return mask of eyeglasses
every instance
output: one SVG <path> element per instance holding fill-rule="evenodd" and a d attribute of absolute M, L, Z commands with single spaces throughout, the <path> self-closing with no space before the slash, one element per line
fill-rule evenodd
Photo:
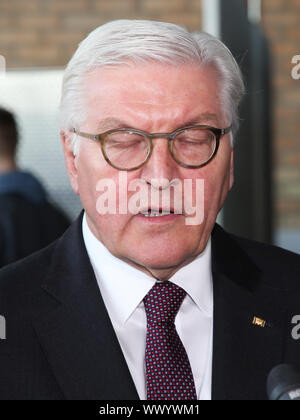
<path fill-rule="evenodd" d="M 99 142 L 105 159 L 112 167 L 122 171 L 129 171 L 138 169 L 148 161 L 151 156 L 153 149 L 153 139 L 164 138 L 168 140 L 168 149 L 173 159 L 181 166 L 187 168 L 199 168 L 204 166 L 212 160 L 218 151 L 220 138 L 231 131 L 231 126 L 224 129 L 201 125 L 195 125 L 182 128 L 176 130 L 171 133 L 158 133 L 150 134 L 141 130 L 124 128 L 110 130 L 104 133 L 95 135 L 82 132 L 73 128 L 71 131 L 79 136 Z"/>

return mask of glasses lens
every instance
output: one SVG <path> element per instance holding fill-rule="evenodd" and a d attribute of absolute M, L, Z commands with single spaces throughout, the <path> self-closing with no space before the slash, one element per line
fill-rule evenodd
<path fill-rule="evenodd" d="M 105 152 L 107 157 L 113 165 L 121 169 L 131 169 L 137 167 L 143 163 L 147 158 L 150 148 L 148 139 L 141 134 L 129 131 L 116 131 L 106 136 L 105 147 Z"/>
<path fill-rule="evenodd" d="M 173 154 L 176 159 L 180 162 L 186 165 L 194 166 L 198 166 L 203 164 L 207 162 L 212 156 L 215 150 L 216 146 L 216 138 L 215 134 L 211 131 L 207 129 L 191 128 L 178 133 L 175 137 L 173 141 Z"/>

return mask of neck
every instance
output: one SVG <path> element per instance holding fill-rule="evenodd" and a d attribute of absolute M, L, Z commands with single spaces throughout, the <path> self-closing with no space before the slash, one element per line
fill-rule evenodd
<path fill-rule="evenodd" d="M 149 268 L 138 264 L 130 260 L 125 258 L 120 258 L 128 264 L 137 269 L 149 275 L 157 280 L 164 281 L 166 281 L 170 279 L 180 267 L 176 267 L 161 269 L 157 269 L 159 270 Z"/>
<path fill-rule="evenodd" d="M 16 164 L 13 158 L 1 159 L 0 157 L 0 174 L 2 174 L 11 171 L 16 170 Z"/>
<path fill-rule="evenodd" d="M 176 266 L 172 267 L 163 268 L 159 269 L 155 269 L 150 267 L 146 267 L 124 258 L 120 258 L 124 261 L 135 268 L 149 275 L 158 280 L 162 281 L 166 281 L 170 279 L 175 273 L 183 267 L 191 262 L 195 259 L 197 255 L 192 255 Z"/>

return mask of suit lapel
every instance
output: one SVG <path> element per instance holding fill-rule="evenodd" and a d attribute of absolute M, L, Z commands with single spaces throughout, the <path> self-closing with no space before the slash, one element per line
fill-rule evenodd
<path fill-rule="evenodd" d="M 83 241 L 81 230 L 82 216 L 77 221 L 58 242 L 36 306 L 36 318 L 33 323 L 40 343 L 59 385 L 67 399 L 118 400 L 135 400 L 139 398 L 100 293 Z M 233 238 L 216 225 L 212 238 L 214 297 L 213 369 L 212 386 L 212 399 L 259 399 L 265 396 L 265 385 L 267 376 L 272 367 L 281 362 L 283 357 L 283 322 L 285 315 L 280 308 L 278 291 L 262 287 L 264 275 L 254 264 Z M 267 320 L 267 326 L 263 328 L 252 325 L 254 315 Z"/>
<path fill-rule="evenodd" d="M 77 221 L 67 232 L 58 243 L 48 275 L 44 282 L 40 302 L 39 317 L 34 322 L 34 327 L 44 352 L 57 380 L 67 399 L 119 400 L 138 399 L 138 395 L 122 352 L 104 304 L 90 263 L 83 242 L 81 231 L 81 224 L 82 216 Z"/>
<path fill-rule="evenodd" d="M 225 233 L 220 227 L 216 226 L 213 235 L 212 250 L 213 262 L 214 300 L 213 369 L 212 388 L 212 399 L 243 400 L 249 400 L 266 399 L 266 381 L 269 371 L 277 364 L 281 363 L 283 355 L 283 332 L 285 315 L 279 305 L 277 292 L 262 286 L 265 274 L 259 270 L 231 236 Z M 254 315 L 267 321 L 267 325 L 263 328 L 252 323 Z"/>

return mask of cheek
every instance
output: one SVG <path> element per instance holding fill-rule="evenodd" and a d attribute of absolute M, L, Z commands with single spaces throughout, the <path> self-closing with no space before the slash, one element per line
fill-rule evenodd
<path fill-rule="evenodd" d="M 213 205 L 216 211 L 220 210 L 224 203 L 228 193 L 230 190 L 230 161 L 226 162 L 222 162 L 223 164 L 216 167 L 215 170 L 208 174 L 206 181 L 206 202 L 207 206 Z"/>
<path fill-rule="evenodd" d="M 87 198 L 88 197 L 92 198 L 93 196 L 96 200 L 96 194 L 97 176 L 97 172 L 90 168 L 89 165 L 84 164 L 80 164 L 78 167 L 78 180 L 79 194 L 82 200 Z"/>
<path fill-rule="evenodd" d="M 197 193 L 199 197 L 199 190 L 201 193 L 201 188 L 196 189 L 196 180 L 200 180 L 203 182 L 204 190 L 202 194 L 202 203 L 204 200 L 205 211 L 215 210 L 218 211 L 220 205 L 225 199 L 230 188 L 230 167 L 229 162 L 225 161 L 221 162 L 213 161 L 208 165 L 198 170 L 194 173 L 189 175 L 193 181 L 193 201 L 195 205 Z M 185 173 L 186 180 L 189 176 Z"/>
<path fill-rule="evenodd" d="M 128 222 L 128 218 L 124 215 L 112 214 L 101 215 L 97 210 L 95 213 L 95 220 L 100 237 L 106 242 L 114 242 L 113 238 L 119 238 Z"/>
<path fill-rule="evenodd" d="M 119 185 L 119 172 L 100 160 L 96 154 L 96 150 L 84 149 L 80 155 L 78 161 L 78 181 L 79 195 L 83 206 L 97 231 L 98 236 L 103 238 L 106 237 L 118 236 L 125 228 L 130 215 L 126 214 L 118 214 L 119 204 L 119 190 L 125 188 L 126 191 L 126 185 Z"/>
<path fill-rule="evenodd" d="M 104 171 L 97 153 L 95 152 L 100 152 L 93 147 L 89 148 L 85 147 L 81 147 L 78 159 L 77 166 L 78 178 L 77 182 L 78 182 L 79 195 L 84 208 L 90 213 L 94 213 L 96 210 L 97 199 L 100 193 L 97 190 L 97 184 L 101 179 L 110 177 Z"/>

